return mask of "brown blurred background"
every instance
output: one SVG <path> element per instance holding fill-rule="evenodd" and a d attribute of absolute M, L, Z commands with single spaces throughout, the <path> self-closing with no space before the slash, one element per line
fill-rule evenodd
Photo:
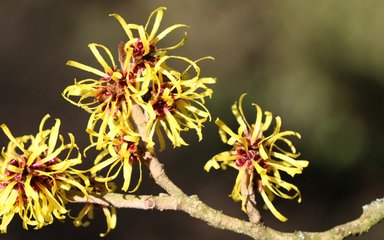
<path fill-rule="evenodd" d="M 244 92 L 248 93 L 245 103 L 257 102 L 263 108 L 283 117 L 283 128 L 299 131 L 302 135 L 302 141 L 296 141 L 303 158 L 310 161 L 310 167 L 292 181 L 300 187 L 303 197 L 303 203 L 276 199 L 275 206 L 290 219 L 282 224 L 267 211 L 260 210 L 266 225 L 284 231 L 322 231 L 360 216 L 362 205 L 383 196 L 384 184 L 383 134 L 384 110 L 384 2 L 379 0 L 321 1 L 197 0 L 182 1 L 178 0 L 162 1 L 135 0 L 95 1 L 1 0 L 0 5 L 0 123 L 6 123 L 16 136 L 35 133 L 42 118 L 47 112 L 63 121 L 61 132 L 73 132 L 80 147 L 87 146 L 87 137 L 84 131 L 88 114 L 65 101 L 61 96 L 62 90 L 76 78 L 93 77 L 79 70 L 65 66 L 66 61 L 70 59 L 98 66 L 86 44 L 93 42 L 102 43 L 114 50 L 119 42 L 126 38 L 119 24 L 107 14 L 115 12 L 120 14 L 129 22 L 144 24 L 150 12 L 160 5 L 168 7 L 161 27 L 177 23 L 189 24 L 188 43 L 173 53 L 196 59 L 210 54 L 217 60 L 201 62 L 203 75 L 218 77 L 213 100 L 207 102 L 214 118 L 219 117 L 232 126 L 236 126 L 229 106 Z M 240 203 L 233 203 L 229 196 L 237 172 L 230 170 L 208 174 L 203 171 L 203 164 L 215 154 L 228 148 L 219 139 L 216 126 L 209 122 L 204 131 L 206 138 L 199 144 L 195 135 L 190 135 L 190 146 L 160 153 L 159 157 L 165 164 L 170 177 L 189 194 L 198 194 L 203 201 L 229 215 L 246 218 L 240 209 Z M 118 211 L 118 226 L 105 239 L 123 240 L 128 239 L 250 239 L 240 235 L 215 229 L 182 213 L 123 209 Z M 98 239 L 98 233 L 105 231 L 105 219 L 97 212 L 95 221 L 87 228 L 74 228 L 69 220 L 64 223 L 57 222 L 40 230 L 24 231 L 18 219 L 12 222 L 7 235 L 1 235 L 0 239 L 10 240 L 29 239 Z M 138 194 L 160 193 L 145 170 L 145 178 Z M 384 226 L 382 222 L 368 233 L 355 239 L 384 239 Z M 0 133 L 0 142 L 3 147 L 8 139 Z M 176 41 L 171 39 L 161 43 L 166 46 Z M 178 40 L 183 32 L 176 32 L 173 36 Z"/>

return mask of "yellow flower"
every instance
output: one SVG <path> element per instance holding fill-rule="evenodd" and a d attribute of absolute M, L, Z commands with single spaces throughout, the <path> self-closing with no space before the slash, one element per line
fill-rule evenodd
<path fill-rule="evenodd" d="M 176 24 L 169 27 L 157 34 L 163 17 L 163 14 L 166 9 L 165 7 L 159 7 L 151 13 L 149 17 L 145 26 L 134 24 L 127 24 L 125 20 L 121 16 L 117 14 L 113 14 L 109 15 L 116 18 L 119 22 L 123 28 L 127 35 L 129 39 L 125 44 L 125 48 L 133 48 L 133 56 L 138 64 L 137 67 L 139 69 L 145 65 L 148 64 L 153 66 L 155 64 L 159 57 L 163 56 L 167 50 L 171 50 L 176 48 L 182 46 L 186 40 L 186 36 L 179 42 L 173 46 L 162 48 L 157 47 L 158 42 L 168 35 L 170 33 L 176 29 L 183 27 L 187 27 L 187 25 L 181 24 Z M 149 26 L 154 16 L 155 18 L 152 28 L 149 33 Z"/>
<path fill-rule="evenodd" d="M 87 149 L 95 146 L 97 150 L 102 150 L 95 159 L 94 166 L 89 170 L 93 175 L 106 168 L 108 169 L 105 175 L 101 176 L 96 176 L 95 180 L 99 182 L 105 182 L 107 188 L 108 188 L 107 184 L 118 176 L 121 171 L 123 171 L 124 183 L 121 190 L 127 191 L 130 185 L 133 164 L 138 163 L 139 165 L 139 180 L 136 186 L 129 192 L 133 192 L 137 190 L 141 182 L 142 176 L 140 155 L 142 154 L 139 150 L 139 144 L 140 138 L 139 134 L 133 131 L 129 121 L 124 120 L 124 118 L 120 118 L 120 120 L 114 121 L 110 121 L 108 125 L 108 131 L 93 132 L 89 132 L 91 139 L 91 144 Z"/>
<path fill-rule="evenodd" d="M 87 197 L 87 188 L 89 181 L 87 177 L 72 167 L 82 162 L 81 154 L 79 153 L 72 134 L 68 134 L 70 142 L 65 145 L 63 136 L 59 134 L 60 120 L 57 118 L 53 127 L 49 129 L 44 129 L 44 126 L 50 115 L 46 115 L 40 124 L 39 131 L 36 136 L 28 135 L 20 137 L 14 137 L 6 125 L 0 126 L 10 140 L 7 148 L 2 148 L 0 167 L 0 214 L 1 218 L 0 231 L 5 234 L 7 226 L 16 213 L 21 217 L 25 230 L 28 226 L 33 226 L 38 229 L 53 222 L 54 218 L 63 219 L 68 211 L 65 207 L 67 201 L 66 192 L 74 188 L 78 188 Z M 71 155 L 76 155 L 73 159 Z"/>
<path fill-rule="evenodd" d="M 81 107 L 92 114 L 90 120 L 104 119 L 104 125 L 111 119 L 115 118 L 117 114 L 123 114 L 129 117 L 132 104 L 136 98 L 143 94 L 148 90 L 144 88 L 141 92 L 140 82 L 145 80 L 140 77 L 133 77 L 131 60 L 132 54 L 132 49 L 123 49 L 121 46 L 119 47 L 121 68 L 117 68 L 112 55 L 108 48 L 99 44 L 91 43 L 89 47 L 97 60 L 103 68 L 103 72 L 97 69 L 75 61 L 68 61 L 68 65 L 93 73 L 99 76 L 99 79 L 85 79 L 78 82 L 75 80 L 74 85 L 69 86 L 63 91 L 63 95 L 66 100 L 75 105 Z M 109 57 L 110 65 L 100 52 L 99 49 L 103 50 L 105 54 Z M 71 97 L 79 97 L 78 102 L 71 100 Z M 94 125 L 91 121 L 88 125 Z M 108 114 L 108 118 L 103 118 Z"/>
<path fill-rule="evenodd" d="M 278 212 L 271 202 L 275 195 L 287 199 L 293 199 L 297 197 L 299 203 L 301 200 L 300 192 L 296 186 L 281 179 L 280 170 L 292 176 L 302 173 L 303 168 L 308 166 L 308 161 L 300 160 L 295 160 L 299 155 L 292 143 L 287 137 L 292 136 L 300 138 L 300 134 L 293 131 L 284 131 L 280 132 L 281 125 L 281 121 L 280 117 L 275 117 L 276 125 L 274 131 L 269 135 L 266 133 L 272 121 L 272 113 L 265 111 L 265 119 L 263 123 L 262 118 L 262 112 L 259 106 L 255 104 L 256 112 L 256 119 L 254 124 L 249 124 L 245 118 L 242 107 L 242 101 L 245 95 L 244 93 L 239 100 L 239 104 L 235 103 L 232 107 L 232 111 L 239 125 L 237 133 L 234 132 L 224 123 L 219 118 L 215 122 L 219 127 L 219 131 L 222 141 L 232 146 L 231 150 L 220 153 L 216 155 L 205 164 L 205 170 L 209 171 L 212 167 L 216 169 L 220 168 L 225 169 L 229 166 L 239 170 L 231 196 L 236 201 L 242 201 L 243 211 L 247 195 L 241 193 L 241 183 L 247 176 L 252 178 L 245 182 L 251 183 L 254 180 L 258 191 L 261 195 L 267 207 L 279 220 L 284 221 L 288 219 Z"/>
<path fill-rule="evenodd" d="M 164 149 L 165 143 L 161 128 L 163 129 L 166 135 L 171 141 L 174 147 L 178 147 L 187 144 L 180 135 L 180 131 L 186 131 L 190 129 L 195 130 L 200 140 L 203 138 L 201 132 L 204 122 L 210 118 L 210 114 L 208 110 L 204 105 L 205 102 L 204 97 L 211 97 L 213 91 L 205 85 L 215 83 L 215 79 L 211 78 L 200 78 L 200 69 L 195 62 L 183 57 L 175 56 L 163 56 L 155 66 L 152 74 L 152 86 L 150 86 L 150 94 L 145 95 L 141 105 L 149 116 L 147 127 L 148 139 L 148 149 L 152 150 L 154 143 L 153 136 L 156 131 L 160 144 L 160 150 Z M 169 59 L 174 59 L 183 61 L 187 63 L 188 67 L 181 73 L 168 67 L 165 63 Z M 192 68 L 195 72 L 195 77 L 189 77 L 188 72 Z"/>
<path fill-rule="evenodd" d="M 131 113 L 133 104 L 140 106 L 148 117 L 145 141 L 148 137 L 148 149 L 152 151 L 154 144 L 153 136 L 156 132 L 160 141 L 160 148 L 164 149 L 165 143 L 164 138 L 159 126 L 160 125 L 175 147 L 188 144 L 180 137 L 180 132 L 195 129 L 200 141 L 202 137 L 201 129 L 205 121 L 211 117 L 204 104 L 204 98 L 212 96 L 212 90 L 205 85 L 215 83 L 214 78 L 200 78 L 200 69 L 197 65 L 197 61 L 192 61 L 184 57 L 172 56 L 167 56 L 166 51 L 180 46 L 185 42 L 186 37 L 174 46 L 163 48 L 158 48 L 157 43 L 174 30 L 186 26 L 182 24 L 175 24 L 158 33 L 165 8 L 161 7 L 152 12 L 145 26 L 134 24 L 127 24 L 120 15 L 112 14 L 120 23 L 128 36 L 128 41 L 118 46 L 120 65 L 120 69 L 116 66 L 112 54 L 105 46 L 93 43 L 89 47 L 97 60 L 103 68 L 103 71 L 75 61 L 68 61 L 68 65 L 99 75 L 99 79 L 84 79 L 66 88 L 63 93 L 64 98 L 73 104 L 83 108 L 91 114 L 87 127 L 87 133 L 97 138 L 96 149 L 100 150 L 104 148 L 101 144 L 109 145 L 113 139 L 109 136 L 109 143 L 104 141 L 105 137 L 115 132 L 115 126 L 125 122 L 132 122 Z M 183 72 L 179 72 L 165 64 L 169 59 L 185 62 L 189 65 Z M 187 75 L 189 70 L 195 70 L 195 76 L 191 78 Z M 130 127 L 131 131 L 135 136 L 138 130 Z M 70 100 L 73 97 L 78 97 L 77 101 Z M 102 56 L 107 56 L 108 61 Z M 153 21 L 153 27 L 149 27 Z"/>

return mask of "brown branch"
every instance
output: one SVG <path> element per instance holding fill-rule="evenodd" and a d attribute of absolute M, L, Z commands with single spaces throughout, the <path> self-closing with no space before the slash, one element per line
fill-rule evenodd
<path fill-rule="evenodd" d="M 370 202 L 372 203 L 362 206 L 363 212 L 360 217 L 352 221 L 336 226 L 329 230 L 321 233 L 303 233 L 309 239 L 333 239 L 337 240 L 339 239 L 343 239 L 349 236 L 358 235 L 362 234 L 367 231 L 373 226 L 381 222 L 384 218 L 384 198 L 383 198 Z M 323 237 L 321 238 L 316 238 L 317 234 Z"/>
<path fill-rule="evenodd" d="M 117 194 L 119 193 L 109 193 L 102 196 L 93 195 L 89 195 L 88 199 L 78 192 L 74 195 L 70 196 L 71 200 L 81 203 L 91 203 L 99 205 L 108 207 L 113 206 L 117 208 L 130 208 L 148 210 L 152 209 L 156 209 L 161 211 L 166 210 L 178 210 L 178 199 L 174 197 L 167 194 L 160 194 L 159 196 L 145 195 Z"/>
<path fill-rule="evenodd" d="M 358 219 L 335 227 L 325 232 L 308 232 L 300 231 L 293 233 L 285 233 L 266 227 L 259 223 L 252 221 L 252 213 L 249 215 L 251 222 L 248 222 L 231 217 L 224 214 L 220 211 L 213 209 L 202 202 L 195 196 L 187 196 L 168 178 L 162 165 L 157 158 L 150 159 L 150 171 L 156 183 L 164 189 L 171 195 L 175 196 L 178 200 L 178 205 L 177 209 L 186 212 L 192 217 L 200 219 L 217 228 L 224 229 L 247 235 L 255 239 L 298 240 L 334 240 L 343 239 L 349 236 L 360 234 L 367 231 L 372 227 L 384 219 L 384 199 L 379 199 L 363 207 L 363 213 Z"/>
<path fill-rule="evenodd" d="M 247 171 L 245 173 L 245 177 L 243 177 L 241 182 L 240 184 L 240 188 L 241 194 L 245 199 L 244 207 L 248 216 L 250 222 L 255 223 L 259 222 L 261 218 L 260 214 L 256 207 L 256 202 L 254 188 L 254 184 L 252 180 L 253 179 L 251 175 L 252 174 Z"/>
<path fill-rule="evenodd" d="M 176 188 L 177 189 L 176 193 L 179 199 L 179 204 L 178 209 L 188 213 L 193 217 L 207 222 L 208 224 L 217 228 L 230 230 L 235 232 L 244 234 L 253 237 L 254 239 L 299 240 L 307 239 L 308 240 L 334 240 L 343 239 L 349 236 L 361 234 L 367 231 L 373 226 L 377 224 L 384 219 L 384 199 L 379 199 L 363 207 L 363 213 L 358 219 L 335 227 L 327 231 L 314 233 L 310 232 L 299 231 L 294 233 L 283 233 L 264 226 L 261 224 L 256 222 L 252 222 L 252 213 L 248 214 L 251 222 L 243 221 L 226 215 L 217 210 L 211 208 L 197 198 L 192 196 L 190 197 L 186 195 L 170 181 L 166 174 L 162 164 L 158 162 L 157 158 L 151 159 L 152 166 L 150 170 L 155 181 L 165 190 L 172 195 L 172 191 Z M 245 207 L 249 210 L 249 205 Z M 162 174 L 155 174 L 159 172 Z"/>
<path fill-rule="evenodd" d="M 67 197 L 73 201 L 80 203 L 90 203 L 108 207 L 113 206 L 117 208 L 133 208 L 137 209 L 150 210 L 154 209 L 162 211 L 165 210 L 176 210 L 185 212 L 193 217 L 204 221 L 216 228 L 228 230 L 253 237 L 253 231 L 260 229 L 261 232 L 265 232 L 265 228 L 260 224 L 255 225 L 249 222 L 225 215 L 221 212 L 210 207 L 198 199 L 197 195 L 189 196 L 185 195 L 173 196 L 166 194 L 160 194 L 159 196 L 143 195 L 137 195 L 113 193 L 108 193 L 103 196 L 95 195 L 91 195 L 87 198 L 83 196 L 81 192 L 77 192 Z"/>
<path fill-rule="evenodd" d="M 141 149 L 146 150 L 143 155 L 143 160 L 146 164 L 150 171 L 151 175 L 157 184 L 161 187 L 168 193 L 171 195 L 182 195 L 184 194 L 181 189 L 180 189 L 171 181 L 169 179 L 165 173 L 163 165 L 158 160 L 157 156 L 153 153 L 147 150 L 146 149 L 147 138 L 146 129 L 146 125 L 148 121 L 148 117 L 146 113 L 142 109 L 139 105 L 133 103 L 131 116 L 136 126 L 141 137 Z"/>
<path fill-rule="evenodd" d="M 69 198 L 77 202 L 87 202 L 105 206 L 113 206 L 119 208 L 155 209 L 160 210 L 179 210 L 187 213 L 192 217 L 205 221 L 210 225 L 217 228 L 228 230 L 249 236 L 255 239 L 266 240 L 333 240 L 343 239 L 349 236 L 360 234 L 369 230 L 370 228 L 384 219 L 384 199 L 379 199 L 363 207 L 363 212 L 360 217 L 350 222 L 335 227 L 325 232 L 309 232 L 299 231 L 292 233 L 288 233 L 280 232 L 265 226 L 259 222 L 260 215 L 255 207 L 254 192 L 248 188 L 253 188 L 252 184 L 242 183 L 245 187 L 242 191 L 247 196 L 246 209 L 248 212 L 249 222 L 225 215 L 220 211 L 212 208 L 204 203 L 196 196 L 188 196 L 169 179 L 165 172 L 163 164 L 160 163 L 155 154 L 146 150 L 145 145 L 147 138 L 145 132 L 147 117 L 139 106 L 133 105 L 132 117 L 142 137 L 143 160 L 149 169 L 154 181 L 168 193 L 157 196 L 146 195 L 138 196 L 126 194 L 110 193 L 102 195 L 91 195 L 87 199 L 79 193 L 75 193 Z"/>
<path fill-rule="evenodd" d="M 87 202 L 105 206 L 113 206 L 119 208 L 132 208 L 148 210 L 155 209 L 162 211 L 165 210 L 179 210 L 187 213 L 192 217 L 199 219 L 206 222 L 213 227 L 231 231 L 250 236 L 254 239 L 277 240 L 334 240 L 343 239 L 349 236 L 362 234 L 384 219 L 384 199 L 379 199 L 363 207 L 363 214 L 358 218 L 352 221 L 335 227 L 325 232 L 309 232 L 299 231 L 292 233 L 288 233 L 280 232 L 262 225 L 262 224 L 249 222 L 225 215 L 221 211 L 211 208 L 200 200 L 195 195 L 191 196 L 184 195 L 174 196 L 166 194 L 160 194 L 159 196 L 143 195 L 139 196 L 127 194 L 108 193 L 103 196 L 91 196 L 87 199 L 79 193 L 75 194 L 70 198 L 77 202 Z"/>
<path fill-rule="evenodd" d="M 156 183 L 157 184 L 165 190 L 169 194 L 174 196 L 185 195 L 180 188 L 175 185 L 168 177 L 165 172 L 163 164 L 159 162 L 158 158 L 154 154 L 147 151 L 144 156 L 144 159 L 151 174 Z"/>
<path fill-rule="evenodd" d="M 145 143 L 147 143 L 147 139 L 148 139 L 146 132 L 146 127 L 148 120 L 148 116 L 142 109 L 139 105 L 133 103 L 132 108 L 131 116 L 136 126 L 141 137 L 141 140 Z"/>

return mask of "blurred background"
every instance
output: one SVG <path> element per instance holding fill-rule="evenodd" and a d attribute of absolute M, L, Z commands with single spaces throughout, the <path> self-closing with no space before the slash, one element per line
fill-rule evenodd
<path fill-rule="evenodd" d="M 168 8 L 162 23 L 163 28 L 176 23 L 184 23 L 190 26 L 187 44 L 172 53 L 195 59 L 209 55 L 215 57 L 215 61 L 201 61 L 202 75 L 217 77 L 213 99 L 207 102 L 214 118 L 219 117 L 231 126 L 237 127 L 229 106 L 244 92 L 248 92 L 244 105 L 252 121 L 251 102 L 257 102 L 262 108 L 282 117 L 284 130 L 294 130 L 302 133 L 302 140 L 295 142 L 302 158 L 310 161 L 310 165 L 303 174 L 290 180 L 300 188 L 303 196 L 302 203 L 277 199 L 274 206 L 290 219 L 285 223 L 278 222 L 269 211 L 260 210 L 265 224 L 281 231 L 322 231 L 359 217 L 363 205 L 383 196 L 384 190 L 383 128 L 384 116 L 384 2 L 379 0 L 323 1 L 195 0 L 182 1 L 176 0 L 162 1 L 134 0 L 97 1 L 1 0 L 0 5 L 0 123 L 6 123 L 15 136 L 36 133 L 41 119 L 47 113 L 62 120 L 61 133 L 70 132 L 75 134 L 79 147 L 84 148 L 89 143 L 85 131 L 88 113 L 66 102 L 61 95 L 62 90 L 76 79 L 94 76 L 64 65 L 68 59 L 72 59 L 94 66 L 98 66 L 86 44 L 93 42 L 104 44 L 113 50 L 126 37 L 120 25 L 108 13 L 119 13 L 129 22 L 144 24 L 151 11 L 160 5 Z M 193 133 L 187 136 L 190 146 L 163 152 L 158 155 L 165 164 L 169 177 L 189 194 L 197 194 L 209 205 L 230 215 L 246 219 L 246 215 L 240 211 L 240 203 L 234 203 L 229 197 L 237 173 L 233 169 L 208 173 L 203 171 L 204 163 L 215 154 L 228 149 L 219 138 L 214 122 L 206 124 L 203 142 L 199 142 Z M 104 239 L 250 239 L 244 236 L 213 228 L 180 212 L 167 212 L 120 209 L 118 213 L 118 227 Z M 87 228 L 74 228 L 69 218 L 65 223 L 57 222 L 40 230 L 25 231 L 16 217 L 9 226 L 8 234 L 0 236 L 4 240 L 29 239 L 99 239 L 98 234 L 106 229 L 104 217 L 98 211 L 95 221 Z M 158 194 L 160 190 L 145 171 L 145 178 L 138 194 Z M 384 239 L 384 226 L 382 222 L 363 236 L 352 239 Z M 160 43 L 167 46 L 177 41 L 184 33 L 177 30 L 173 35 Z M 4 134 L 0 134 L 1 147 L 9 141 Z"/>

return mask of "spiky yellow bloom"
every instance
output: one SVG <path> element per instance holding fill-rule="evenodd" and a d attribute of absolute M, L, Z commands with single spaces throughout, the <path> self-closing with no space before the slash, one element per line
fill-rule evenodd
<path fill-rule="evenodd" d="M 68 65 L 99 75 L 99 79 L 84 79 L 64 89 L 63 95 L 68 101 L 92 113 L 88 121 L 87 132 L 92 135 L 97 135 L 98 143 L 96 147 L 99 151 L 104 138 L 112 132 L 114 128 L 122 122 L 132 122 L 131 113 L 133 104 L 140 106 L 148 117 L 145 139 L 148 139 L 148 149 L 152 151 L 154 144 L 153 135 L 157 134 L 160 141 L 160 148 L 163 149 L 165 145 L 162 129 L 175 146 L 187 145 L 179 133 L 193 128 L 201 141 L 202 136 L 201 132 L 202 124 L 211 117 L 204 104 L 204 98 L 212 96 L 212 90 L 206 86 L 215 82 L 214 78 L 200 78 L 200 69 L 197 65 L 197 61 L 192 61 L 183 57 L 165 55 L 167 51 L 180 46 L 185 42 L 186 37 L 172 47 L 158 48 L 157 43 L 176 29 L 187 26 L 182 24 L 175 24 L 158 33 L 165 8 L 161 7 L 151 13 L 145 26 L 134 24 L 128 24 L 119 14 L 111 14 L 122 26 L 128 37 L 128 41 L 120 44 L 118 48 L 119 52 L 120 68 L 116 66 L 112 54 L 105 46 L 98 44 L 90 44 L 89 47 L 99 63 L 103 67 L 103 71 L 75 61 L 69 61 Z M 185 62 L 189 65 L 186 70 L 180 72 L 170 67 L 165 63 L 171 59 L 181 62 Z M 187 73 L 191 69 L 195 70 L 194 77 L 190 78 Z M 77 97 L 78 101 L 73 101 L 71 97 Z M 139 129 L 131 129 L 134 134 Z M 110 59 L 105 59 L 103 55 Z"/>
<path fill-rule="evenodd" d="M 64 143 L 64 137 L 59 134 L 60 120 L 56 118 L 56 122 L 51 129 L 44 129 L 44 126 L 50 115 L 46 115 L 41 122 L 38 133 L 34 136 L 30 135 L 19 137 L 14 137 L 6 125 L 1 125 L 2 130 L 6 134 L 10 141 L 7 147 L 2 149 L 0 167 L 0 215 L 1 219 L 0 230 L 3 234 L 7 231 L 7 226 L 16 213 L 21 217 L 25 230 L 29 226 L 33 226 L 38 229 L 53 222 L 54 218 L 63 219 L 68 211 L 64 205 L 67 201 L 66 192 L 74 188 L 81 190 L 86 197 L 89 181 L 80 171 L 73 168 L 76 165 L 82 162 L 81 156 L 75 143 L 73 135 L 69 133 L 69 143 Z"/>
<path fill-rule="evenodd" d="M 123 18 L 117 14 L 110 14 L 119 21 L 129 38 L 128 42 L 122 43 L 118 46 L 120 68 L 116 65 L 112 54 L 108 48 L 103 45 L 94 43 L 88 45 L 95 57 L 102 67 L 102 71 L 98 69 L 72 60 L 67 62 L 68 66 L 72 66 L 99 76 L 99 79 L 87 79 L 77 82 L 73 85 L 68 87 L 64 90 L 63 95 L 68 101 L 83 108 L 89 112 L 101 112 L 107 109 L 111 109 L 113 102 L 117 109 L 125 108 L 128 112 L 135 98 L 146 92 L 148 81 L 144 81 L 147 69 L 151 69 L 156 64 L 160 57 L 164 55 L 166 51 L 180 46 L 184 43 L 185 38 L 173 47 L 163 48 L 158 49 L 156 45 L 158 42 L 175 29 L 187 26 L 182 24 L 176 24 L 162 31 L 160 34 L 156 35 L 160 25 L 165 8 L 158 8 L 151 14 L 145 27 L 141 25 L 133 24 L 127 24 Z M 150 33 L 147 32 L 151 19 L 156 15 L 154 24 Z M 72 96 L 80 98 L 77 102 L 70 99 Z M 137 32 L 138 37 L 134 37 L 134 32 Z M 107 60 L 101 55 L 105 55 L 109 58 Z M 99 49 L 103 50 L 102 54 Z"/>
<path fill-rule="evenodd" d="M 119 114 L 123 114 L 129 116 L 132 104 L 136 98 L 145 93 L 147 89 L 139 87 L 144 78 L 133 75 L 133 67 L 131 63 L 132 53 L 132 49 L 128 49 L 124 50 L 122 46 L 119 47 L 120 57 L 120 68 L 118 68 L 110 51 L 103 45 L 92 43 L 89 47 L 97 60 L 103 68 L 103 71 L 94 68 L 75 61 L 68 61 L 68 65 L 93 73 L 99 77 L 99 79 L 86 79 L 79 82 L 75 81 L 74 85 L 68 86 L 63 92 L 64 98 L 73 104 L 81 107 L 92 114 L 90 120 L 96 120 L 103 119 L 103 124 L 107 124 L 109 120 L 114 118 Z M 108 57 L 108 61 L 103 57 L 99 49 L 103 50 Z M 79 97 L 78 102 L 71 100 L 72 97 Z M 95 125 L 91 121 L 88 125 Z M 107 114 L 108 118 L 104 118 Z"/>
<path fill-rule="evenodd" d="M 195 130 L 200 140 L 203 138 L 201 132 L 204 122 L 211 118 L 208 110 L 204 105 L 205 102 L 204 97 L 211 97 L 212 93 L 212 89 L 208 88 L 206 84 L 211 84 L 215 83 L 215 79 L 211 78 L 200 78 L 200 69 L 195 62 L 183 57 L 175 56 L 163 56 L 155 66 L 152 77 L 152 85 L 150 88 L 150 94 L 145 95 L 144 102 L 142 105 L 149 116 L 149 120 L 147 125 L 148 139 L 148 147 L 151 151 L 154 145 L 153 136 L 156 131 L 160 144 L 160 150 L 164 149 L 165 143 L 161 129 L 163 129 L 166 135 L 171 141 L 174 147 L 178 147 L 187 144 L 180 135 L 180 131 L 186 131 L 190 129 Z M 188 67 L 181 73 L 168 67 L 165 62 L 171 59 L 175 59 L 183 61 L 187 63 Z M 188 72 L 192 68 L 195 76 L 189 77 Z"/>
<path fill-rule="evenodd" d="M 157 48 L 156 44 L 167 35 L 177 28 L 186 26 L 182 24 L 177 24 L 170 27 L 157 34 L 165 8 L 158 8 L 151 14 L 145 27 L 141 25 L 133 24 L 127 24 L 123 18 L 117 14 L 111 14 L 119 21 L 129 38 L 127 42 L 119 44 L 118 48 L 120 67 L 117 66 L 111 53 L 108 48 L 100 44 L 89 44 L 89 48 L 103 69 L 102 70 L 71 60 L 66 64 L 94 74 L 98 76 L 98 79 L 85 79 L 78 82 L 75 80 L 74 85 L 68 86 L 63 93 L 64 98 L 73 104 L 83 108 L 92 114 L 89 121 L 88 126 L 96 126 L 95 121 L 102 119 L 105 127 L 110 118 L 117 118 L 117 115 L 123 114 L 125 119 L 129 118 L 133 103 L 141 102 L 141 97 L 149 91 L 148 87 L 151 83 L 151 78 L 154 67 L 166 51 L 180 46 L 184 43 L 185 38 L 173 47 L 163 48 Z M 150 33 L 147 32 L 150 24 L 154 16 L 156 16 Z M 72 100 L 73 97 L 78 98 L 76 101 Z M 91 131 L 95 129 L 87 129 Z"/>
<path fill-rule="evenodd" d="M 105 169 L 107 169 L 106 173 L 101 176 L 96 175 L 95 180 L 98 182 L 105 182 L 106 185 L 117 177 L 121 171 L 123 171 L 124 183 L 121 190 L 127 191 L 130 185 L 133 166 L 133 164 L 139 164 L 139 171 L 140 173 L 138 183 L 131 192 L 136 191 L 140 184 L 142 176 L 139 143 L 140 138 L 139 134 L 133 131 L 129 121 L 125 121 L 122 119 L 119 121 L 111 121 L 109 122 L 107 131 L 101 130 L 98 132 L 89 132 L 91 139 L 91 144 L 88 148 L 95 146 L 97 150 L 102 150 L 95 159 L 94 166 L 89 170 L 93 175 Z"/>
<path fill-rule="evenodd" d="M 163 17 L 164 11 L 167 9 L 164 7 L 159 7 L 151 13 L 149 17 L 145 26 L 141 25 L 133 24 L 128 24 L 120 15 L 116 14 L 111 14 L 111 16 L 115 17 L 119 22 L 128 36 L 128 40 L 125 44 L 125 48 L 133 48 L 133 56 L 138 64 L 136 68 L 140 69 L 140 66 L 145 68 L 145 65 L 152 65 L 160 57 L 165 55 L 166 51 L 174 49 L 183 45 L 186 40 L 186 37 L 173 46 L 162 48 L 157 47 L 157 43 L 177 28 L 187 27 L 187 25 L 181 24 L 176 24 L 169 27 L 157 34 Z M 155 18 L 152 28 L 153 29 L 149 30 L 151 21 L 154 16 Z"/>
<path fill-rule="evenodd" d="M 287 199 L 293 199 L 297 197 L 299 203 L 301 200 L 300 192 L 296 186 L 283 180 L 280 172 L 284 172 L 292 176 L 302 173 L 303 168 L 308 166 L 308 161 L 300 160 L 295 160 L 299 156 L 292 142 L 286 137 L 293 136 L 300 138 L 300 134 L 293 131 L 284 131 L 280 132 L 281 125 L 281 121 L 280 117 L 275 117 L 276 124 L 275 128 L 271 134 L 265 134 L 272 122 L 272 113 L 265 111 L 265 119 L 263 123 L 262 119 L 263 115 L 259 106 L 255 104 L 256 112 L 256 119 L 253 124 L 249 124 L 244 115 L 242 107 L 242 103 L 245 93 L 239 98 L 239 104 L 235 103 L 232 107 L 232 111 L 239 125 L 237 133 L 233 132 L 228 126 L 219 119 L 215 122 L 219 127 L 219 131 L 222 141 L 232 146 L 231 150 L 220 153 L 216 155 L 205 164 L 205 170 L 209 171 L 212 167 L 216 169 L 220 168 L 225 169 L 229 166 L 239 170 L 234 187 L 230 196 L 236 201 L 242 201 L 243 209 L 245 211 L 244 205 L 247 197 L 242 194 L 240 185 L 244 178 L 248 176 L 248 183 L 254 182 L 265 203 L 267 208 L 281 221 L 285 221 L 288 219 L 277 211 L 271 202 L 275 195 Z"/>

